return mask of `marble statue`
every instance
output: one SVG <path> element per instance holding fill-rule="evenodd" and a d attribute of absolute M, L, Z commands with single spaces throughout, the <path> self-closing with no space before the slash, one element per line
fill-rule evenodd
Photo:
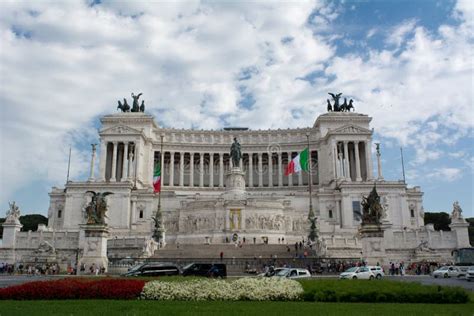
<path fill-rule="evenodd" d="M 13 223 L 11 222 L 19 223 L 20 213 L 20 211 L 14 200 L 12 203 L 9 203 L 9 209 L 6 213 L 6 222 Z"/>
<path fill-rule="evenodd" d="M 460 206 L 458 201 L 455 201 L 453 204 L 453 209 L 451 215 L 452 220 L 455 220 L 462 219 L 462 210 Z"/>
<path fill-rule="evenodd" d="M 231 146 L 231 150 L 230 153 L 232 160 L 233 165 L 234 167 L 238 167 L 240 165 L 241 153 L 241 146 L 237 140 L 237 138 L 234 138 L 234 142 Z"/>

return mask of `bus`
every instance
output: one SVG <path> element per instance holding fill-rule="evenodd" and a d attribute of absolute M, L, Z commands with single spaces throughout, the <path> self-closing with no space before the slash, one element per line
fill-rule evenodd
<path fill-rule="evenodd" d="M 454 264 L 457 266 L 474 266 L 474 247 L 469 247 L 471 248 L 461 248 L 453 251 L 452 253 L 454 260 Z"/>

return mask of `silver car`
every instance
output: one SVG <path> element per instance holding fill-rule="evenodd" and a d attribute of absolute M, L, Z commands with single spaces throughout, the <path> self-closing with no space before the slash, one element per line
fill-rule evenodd
<path fill-rule="evenodd" d="M 444 277 L 442 278 L 457 277 L 464 276 L 465 274 L 465 272 L 461 271 L 462 270 L 457 267 L 453 266 L 442 266 L 442 267 L 436 270 L 432 273 L 433 278 Z"/>
<path fill-rule="evenodd" d="M 310 278 L 311 276 L 310 272 L 306 269 L 296 268 L 285 268 L 276 273 L 275 277 L 285 277 L 291 279 Z"/>

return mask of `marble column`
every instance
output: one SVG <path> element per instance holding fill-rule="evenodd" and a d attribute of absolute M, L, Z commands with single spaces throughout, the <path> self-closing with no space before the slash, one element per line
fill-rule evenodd
<path fill-rule="evenodd" d="M 199 180 L 199 187 L 203 187 L 204 185 L 204 154 L 202 151 L 200 154 L 200 161 Z"/>
<path fill-rule="evenodd" d="M 91 158 L 90 173 L 89 181 L 93 181 L 95 180 L 94 173 L 95 158 L 96 154 L 96 144 L 92 144 L 92 154 Z"/>
<path fill-rule="evenodd" d="M 334 141 L 332 144 L 333 162 L 333 167 L 335 178 L 335 179 L 339 178 L 339 174 L 338 159 L 337 147 Z"/>
<path fill-rule="evenodd" d="M 135 173 L 134 171 L 135 180 L 137 180 L 140 174 L 141 161 L 140 156 L 140 147 L 138 143 L 137 143 L 135 147 Z M 160 154 L 161 156 L 161 153 Z"/>
<path fill-rule="evenodd" d="M 248 173 L 249 171 L 248 178 L 248 187 L 253 187 L 253 153 L 249 153 L 249 160 Z"/>
<path fill-rule="evenodd" d="M 293 186 L 293 176 L 294 175 L 290 174 L 286 177 L 288 177 L 288 186 Z M 288 165 L 291 162 L 292 158 L 292 152 L 288 152 L 287 155 L 288 153 Z"/>
<path fill-rule="evenodd" d="M 376 143 L 377 147 L 377 154 L 376 152 L 377 160 L 377 166 L 378 176 L 378 180 L 383 180 L 383 178 L 381 162 L 380 143 Z"/>
<path fill-rule="evenodd" d="M 366 140 L 365 143 L 366 165 L 367 165 L 366 170 L 367 168 L 367 180 L 372 180 L 373 178 L 373 166 L 372 161 L 371 146 L 371 142 L 368 140 Z"/>
<path fill-rule="evenodd" d="M 262 153 L 258 153 L 258 186 L 261 187 L 263 186 L 263 176 L 262 159 Z"/>
<path fill-rule="evenodd" d="M 301 172 L 298 172 L 298 185 L 301 186 L 303 185 L 303 171 L 299 171 Z"/>
<path fill-rule="evenodd" d="M 179 186 L 182 187 L 184 186 L 184 152 L 180 152 L 180 171 Z"/>
<path fill-rule="evenodd" d="M 128 161 L 127 162 L 128 156 L 128 142 L 125 142 L 124 145 L 123 159 L 122 170 L 122 176 L 121 181 L 125 180 L 127 179 L 127 175 Z"/>
<path fill-rule="evenodd" d="M 100 149 L 100 171 L 99 169 L 100 175 L 100 179 L 101 181 L 105 181 L 106 168 L 107 154 L 107 145 L 108 143 L 103 140 L 101 140 Z"/>
<path fill-rule="evenodd" d="M 280 152 L 278 152 L 278 186 L 281 187 L 283 186 L 283 180 L 282 163 L 282 153 Z"/>
<path fill-rule="evenodd" d="M 209 187 L 214 187 L 214 153 L 210 153 L 209 168 L 209 175 L 210 173 L 209 182 Z"/>
<path fill-rule="evenodd" d="M 356 173 L 356 181 L 362 181 L 361 174 L 360 162 L 359 151 L 359 141 L 355 141 L 357 142 L 354 142 L 355 155 Z"/>
<path fill-rule="evenodd" d="M 117 169 L 116 165 L 117 155 L 117 150 L 118 144 L 117 142 L 113 142 L 113 149 L 112 164 L 111 177 L 110 181 L 113 182 L 117 181 L 116 180 L 116 173 Z"/>
<path fill-rule="evenodd" d="M 268 154 L 268 186 L 271 187 L 273 186 L 273 167 L 272 154 L 270 151 Z"/>
<path fill-rule="evenodd" d="M 219 153 L 219 187 L 224 187 L 224 168 L 223 153 Z"/>
<path fill-rule="evenodd" d="M 351 180 L 350 173 L 350 167 L 348 149 L 348 142 L 346 141 L 344 141 L 344 175 L 346 179 L 350 181 Z"/>
<path fill-rule="evenodd" d="M 127 171 L 128 171 L 127 175 L 129 181 L 130 179 L 131 181 L 133 172 L 132 163 L 134 159 L 134 154 L 133 150 L 129 150 L 131 151 L 128 154 L 128 166 Z"/>
<path fill-rule="evenodd" d="M 189 185 L 190 187 L 194 187 L 194 152 L 191 152 L 190 155 L 190 181 Z"/>
<path fill-rule="evenodd" d="M 169 186 L 174 186 L 174 157 L 175 153 L 174 152 L 170 152 L 170 162 L 169 166 L 170 170 L 169 182 Z"/>

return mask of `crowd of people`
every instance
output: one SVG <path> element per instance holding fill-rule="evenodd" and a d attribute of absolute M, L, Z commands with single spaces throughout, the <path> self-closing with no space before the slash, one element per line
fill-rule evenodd
<path fill-rule="evenodd" d="M 15 274 L 19 274 L 21 275 L 25 274 L 29 276 L 42 275 L 53 275 L 60 274 L 60 268 L 57 263 L 27 264 L 20 263 L 14 264 L 9 264 L 0 262 L 0 273 L 6 273 L 11 275 Z"/>

